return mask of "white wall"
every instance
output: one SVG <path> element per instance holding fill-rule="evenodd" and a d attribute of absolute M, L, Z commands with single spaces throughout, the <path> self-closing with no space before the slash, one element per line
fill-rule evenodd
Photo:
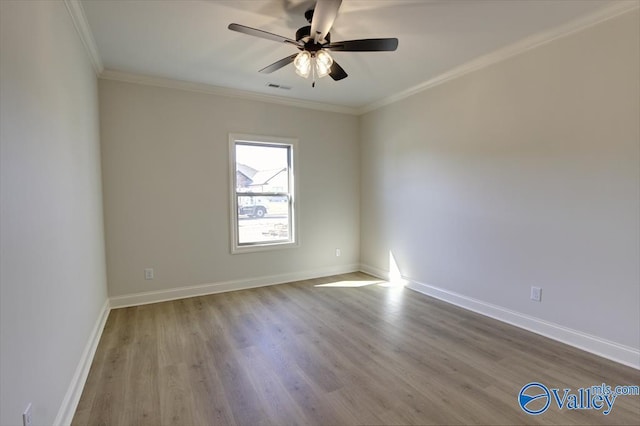
<path fill-rule="evenodd" d="M 401 273 L 410 279 L 635 348 L 640 348 L 640 192 L 639 23 L 637 10 L 446 83 L 361 117 L 362 184 L 361 219 L 361 258 L 363 263 L 387 271 L 390 250 L 395 256 Z M 543 287 L 543 303 L 528 300 L 531 285 Z"/>
<path fill-rule="evenodd" d="M 359 172 L 358 117 L 224 97 L 201 93 L 100 79 L 100 110 L 109 295 L 119 296 L 205 284 L 318 271 L 326 273 L 359 264 Z M 259 253 L 230 254 L 229 162 L 228 135 L 235 132 L 272 136 L 299 138 L 299 146 L 296 181 L 299 191 L 299 247 Z M 155 280 L 143 280 L 146 266 L 155 268 Z M 337 247 L 342 248 L 342 257 L 334 256 Z"/>
<path fill-rule="evenodd" d="M 102 214 L 97 87 L 96 77 L 64 3 L 48 1 L 4 1 L 0 2 L 0 142 L 0 207 L 1 254 L 0 259 L 0 425 L 22 425 L 22 412 L 29 402 L 33 402 L 33 420 L 36 425 L 52 424 L 57 414 L 93 328 L 107 298 Z"/>

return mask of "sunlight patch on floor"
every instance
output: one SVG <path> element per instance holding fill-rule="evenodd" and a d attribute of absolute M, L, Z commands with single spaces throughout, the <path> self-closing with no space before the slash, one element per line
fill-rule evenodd
<path fill-rule="evenodd" d="M 384 282 L 379 280 L 341 280 L 343 281 L 329 282 L 331 283 L 321 284 L 315 285 L 315 287 L 333 287 L 350 288 L 348 287 L 354 288 L 361 287 L 378 284 L 384 284 Z"/>
<path fill-rule="evenodd" d="M 320 284 L 315 285 L 314 287 L 337 288 L 356 288 L 374 285 L 392 290 L 402 290 L 407 284 L 407 280 L 403 278 L 392 251 L 389 251 L 389 281 L 379 279 L 373 280 L 343 280 Z"/>
<path fill-rule="evenodd" d="M 405 287 L 406 285 L 406 280 L 399 280 L 401 281 L 391 282 L 382 282 L 378 284 L 381 287 L 393 289 L 401 289 Z"/>

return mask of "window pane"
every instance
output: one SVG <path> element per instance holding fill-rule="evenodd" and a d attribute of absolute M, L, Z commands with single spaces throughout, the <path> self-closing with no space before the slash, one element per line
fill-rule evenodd
<path fill-rule="evenodd" d="M 238 244 L 242 245 L 258 243 L 269 243 L 290 240 L 290 226 L 289 199 L 288 195 L 268 196 L 238 195 Z"/>
<path fill-rule="evenodd" d="M 251 144 L 245 144 L 237 143 L 236 148 L 236 190 L 240 192 L 289 192 L 289 147 L 271 146 L 262 146 Z"/>
<path fill-rule="evenodd" d="M 292 182 L 290 183 L 292 162 L 292 145 L 288 143 L 250 142 L 236 140 L 233 144 L 235 159 L 235 198 L 237 210 L 234 214 L 235 247 L 254 248 L 262 245 L 294 243 L 293 221 Z"/>

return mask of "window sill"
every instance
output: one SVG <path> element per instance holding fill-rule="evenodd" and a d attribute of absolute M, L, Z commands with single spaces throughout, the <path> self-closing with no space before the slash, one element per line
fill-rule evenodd
<path fill-rule="evenodd" d="M 295 248 L 299 246 L 299 242 L 280 242 L 278 243 L 265 243 L 249 245 L 236 247 L 232 247 L 231 254 L 236 255 L 234 254 L 252 253 L 278 250 Z"/>

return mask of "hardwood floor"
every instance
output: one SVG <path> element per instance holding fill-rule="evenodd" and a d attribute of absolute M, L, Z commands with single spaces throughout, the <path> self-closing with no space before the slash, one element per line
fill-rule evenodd
<path fill-rule="evenodd" d="M 640 385 L 640 372 L 522 330 L 436 300 L 407 289 L 385 287 L 380 280 L 358 273 L 115 310 L 111 311 L 73 422 L 77 425 L 233 425 L 480 424 L 637 424 L 640 420 L 640 396 L 618 396 L 608 417 L 600 411 L 559 409 L 553 404 L 540 416 L 527 415 L 518 406 L 518 394 L 524 385 L 535 380 L 551 387 L 576 389 L 604 383 L 611 385 Z"/>

